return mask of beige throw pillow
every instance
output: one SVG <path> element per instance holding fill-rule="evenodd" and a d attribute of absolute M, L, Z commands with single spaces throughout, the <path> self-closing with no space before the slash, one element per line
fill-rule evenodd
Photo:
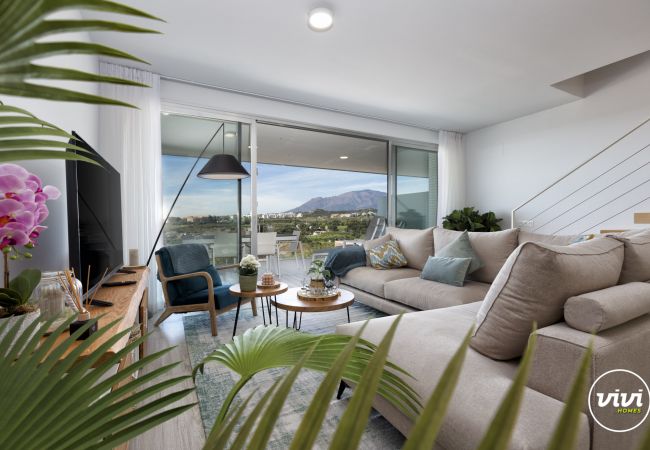
<path fill-rule="evenodd" d="M 433 255 L 433 242 L 432 227 L 424 230 L 416 229 L 404 229 L 392 227 L 386 228 L 386 234 L 390 235 L 392 239 L 396 240 L 402 252 L 406 258 L 408 267 L 420 270 L 422 270 L 428 259 L 428 257 Z"/>
<path fill-rule="evenodd" d="M 622 271 L 620 275 L 619 284 L 622 284 L 636 281 L 641 282 L 650 281 L 650 229 L 644 229 L 637 232 L 631 231 L 617 235 L 612 235 L 613 238 L 619 240 L 624 243 L 625 249 L 625 253 Z"/>
<path fill-rule="evenodd" d="M 477 315 L 477 327 L 471 342 L 472 348 L 493 359 L 507 360 L 521 356 L 525 348 L 534 321 L 540 329 L 562 320 L 564 303 L 570 297 L 616 285 L 619 277 L 623 261 L 623 244 L 613 239 L 604 238 L 566 246 L 557 246 L 530 242 L 522 244 L 510 256 L 487 293 Z"/>
<path fill-rule="evenodd" d="M 372 240 L 368 240 L 363 242 L 363 246 L 366 254 L 366 266 L 371 266 L 370 258 L 369 255 L 369 251 L 376 247 L 384 244 L 390 241 L 391 239 L 390 235 L 386 234 L 378 238 Z"/>
<path fill-rule="evenodd" d="M 474 251 L 483 264 L 481 268 L 472 273 L 469 277 L 470 279 L 486 283 L 492 283 L 509 256 L 515 249 L 518 244 L 518 229 L 510 229 L 497 232 L 468 232 L 469 240 Z M 435 251 L 436 255 L 446 246 L 460 236 L 463 232 L 441 228 L 435 228 L 433 232 Z"/>

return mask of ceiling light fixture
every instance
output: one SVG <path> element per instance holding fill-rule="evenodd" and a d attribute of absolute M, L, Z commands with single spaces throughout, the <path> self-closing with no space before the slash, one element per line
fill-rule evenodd
<path fill-rule="evenodd" d="M 349 157 L 344 155 L 339 157 L 339 158 L 343 160 L 345 160 L 349 158 Z"/>
<path fill-rule="evenodd" d="M 237 135 L 237 133 L 233 131 L 227 131 L 229 132 L 225 132 L 225 137 L 228 138 L 235 138 Z"/>
<path fill-rule="evenodd" d="M 164 111 L 163 110 L 162 115 L 166 116 L 170 115 L 170 113 L 166 111 Z"/>
<path fill-rule="evenodd" d="M 315 31 L 327 31 L 332 27 L 333 23 L 333 16 L 332 11 L 326 8 L 316 8 L 309 13 L 309 17 L 308 22 L 310 28 Z"/>

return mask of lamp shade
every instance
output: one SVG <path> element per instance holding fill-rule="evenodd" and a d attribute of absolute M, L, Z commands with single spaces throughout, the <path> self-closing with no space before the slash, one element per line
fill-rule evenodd
<path fill-rule="evenodd" d="M 210 158 L 210 159 L 198 174 L 198 177 L 217 180 L 231 180 L 249 177 L 250 175 L 237 159 L 233 155 L 225 154 L 217 154 Z"/>

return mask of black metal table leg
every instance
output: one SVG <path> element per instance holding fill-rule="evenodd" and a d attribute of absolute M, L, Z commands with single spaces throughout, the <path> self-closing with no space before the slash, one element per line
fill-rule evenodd
<path fill-rule="evenodd" d="M 276 322 L 276 326 L 279 326 L 278 312 L 277 303 L 277 297 L 275 297 L 275 306 Z"/>
<path fill-rule="evenodd" d="M 234 326 L 233 331 L 233 339 L 235 338 L 237 326 L 241 303 L 241 296 L 238 300 L 236 314 Z"/>
<path fill-rule="evenodd" d="M 349 307 L 346 307 L 347 313 L 348 324 L 349 322 L 350 324 L 350 314 Z"/>
<path fill-rule="evenodd" d="M 293 326 L 292 326 L 295 330 L 296 328 L 296 324 L 297 324 L 296 320 L 297 316 L 297 314 L 294 310 Z"/>
<path fill-rule="evenodd" d="M 261 302 L 261 306 L 263 318 L 263 322 L 266 327 L 265 311 L 264 302 L 263 298 L 260 298 Z M 270 323 L 270 319 L 269 317 L 269 321 Z M 256 301 L 256 299 L 253 300 Z"/>
<path fill-rule="evenodd" d="M 296 329 L 299 330 L 301 329 L 302 315 L 304 313 L 300 312 L 299 320 L 298 325 Z"/>
<path fill-rule="evenodd" d="M 338 390 L 336 398 L 339 400 L 340 400 L 344 392 L 347 387 L 347 385 L 342 379 L 341 381 Z"/>
<path fill-rule="evenodd" d="M 271 309 L 271 298 L 270 296 L 266 298 L 267 302 L 268 312 L 269 313 L 269 317 L 271 317 L 272 310 Z"/>
<path fill-rule="evenodd" d="M 288 310 L 285 310 L 286 314 L 286 328 L 288 328 Z"/>

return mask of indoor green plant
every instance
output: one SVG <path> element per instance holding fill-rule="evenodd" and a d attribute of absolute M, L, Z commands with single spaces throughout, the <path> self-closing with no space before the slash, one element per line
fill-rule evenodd
<path fill-rule="evenodd" d="M 99 44 L 74 40 L 66 33 L 82 31 L 109 31 L 139 33 L 157 33 L 149 29 L 109 20 L 78 19 L 72 20 L 51 18 L 52 14 L 67 10 L 91 10 L 149 19 L 160 20 L 148 13 L 109 0 L 21 0 L 3 2 L 0 11 L 0 94 L 15 96 L 31 97 L 57 101 L 67 101 L 124 106 L 133 106 L 123 102 L 87 93 L 77 90 L 32 83 L 31 80 L 59 80 L 112 83 L 145 87 L 141 84 L 128 80 L 86 72 L 80 70 L 47 65 L 32 62 L 51 56 L 67 54 L 104 56 L 133 61 L 144 62 L 140 59 L 120 50 Z M 94 162 L 84 156 L 85 149 L 67 143 L 73 137 L 67 132 L 53 124 L 39 119 L 25 109 L 0 103 L 0 162 L 40 159 L 72 159 Z M 65 35 L 65 40 L 53 40 L 56 35 Z M 67 149 L 75 151 L 61 151 Z"/>
<path fill-rule="evenodd" d="M 239 268 L 239 277 L 240 289 L 243 291 L 254 291 L 257 289 L 258 271 L 260 264 L 256 257 L 252 255 L 247 255 L 240 261 Z"/>
<path fill-rule="evenodd" d="M 46 335 L 53 321 L 41 323 L 35 321 L 26 326 L 22 317 L 14 325 L 0 324 L 0 366 L 0 448 L 17 450 L 28 449 L 112 449 L 153 427 L 191 408 L 194 404 L 172 405 L 185 398 L 193 389 L 184 389 L 169 393 L 168 389 L 186 380 L 190 376 L 176 377 L 161 381 L 161 377 L 179 363 L 164 365 L 134 377 L 139 370 L 146 368 L 171 350 L 167 349 L 148 355 L 114 374 L 114 366 L 142 343 L 145 337 L 135 340 L 113 355 L 106 357 L 105 351 L 131 331 L 130 328 L 113 334 L 115 322 L 101 328 L 87 339 L 76 344 L 76 338 L 98 319 L 93 319 L 68 337 L 68 327 L 74 316 Z M 110 336 L 95 351 L 87 353 L 83 359 L 78 357 L 110 330 Z"/>
<path fill-rule="evenodd" d="M 11 280 L 6 288 L 0 288 L 0 328 L 5 322 L 9 328 L 19 320 L 21 320 L 22 326 L 21 330 L 39 318 L 40 314 L 37 304 L 29 303 L 34 290 L 41 280 L 41 274 L 40 270 L 34 269 L 25 269 L 17 276 Z M 3 336 L 3 332 L 0 330 L 0 340 Z"/>
<path fill-rule="evenodd" d="M 318 351 L 319 341 L 315 340 L 294 353 L 290 371 L 270 387 L 244 418 L 244 412 L 251 403 L 252 395 L 242 401 L 229 413 L 216 422 L 208 437 L 204 449 L 248 448 L 261 450 L 265 448 L 286 398 L 300 370 L 305 367 Z M 359 378 L 352 396 L 331 440 L 330 449 L 354 450 L 358 448 L 371 410 L 373 400 L 381 386 L 390 345 L 399 321 L 399 317 L 392 325 L 363 368 L 359 368 Z M 430 450 L 433 446 L 459 377 L 473 330 L 469 330 L 463 343 L 449 362 L 435 389 L 417 416 L 403 449 L 408 450 Z M 289 446 L 289 450 L 308 449 L 314 445 L 330 403 L 341 378 L 346 378 L 345 372 L 352 359 L 365 325 L 336 354 L 300 423 Z M 531 364 L 537 334 L 533 329 L 527 350 L 521 360 L 514 380 L 479 444 L 479 450 L 506 450 L 513 432 Z M 591 359 L 591 346 L 583 357 L 556 428 L 548 446 L 549 450 L 572 450 L 577 442 L 580 416 L 587 391 L 587 377 Z M 222 358 L 212 358 L 230 367 L 240 354 L 237 350 L 241 343 L 235 342 L 225 345 Z M 263 338 L 259 343 L 250 342 L 249 356 L 239 364 L 255 363 L 260 368 L 265 363 L 254 361 L 253 356 L 269 342 Z M 640 449 L 650 448 L 650 431 Z M 287 330 L 297 336 L 303 333 Z"/>
<path fill-rule="evenodd" d="M 496 217 L 495 213 L 491 211 L 481 214 L 478 210 L 473 207 L 467 207 L 460 210 L 453 210 L 450 214 L 443 218 L 443 227 L 446 229 L 461 231 L 493 232 L 502 230 L 499 224 L 503 219 Z"/>
<path fill-rule="evenodd" d="M 311 264 L 308 270 L 308 274 L 310 278 L 310 283 L 309 285 L 311 289 L 317 289 L 321 290 L 325 289 L 326 285 L 326 281 L 332 279 L 332 274 L 331 270 L 325 267 L 325 262 L 319 259 L 315 259 Z"/>

